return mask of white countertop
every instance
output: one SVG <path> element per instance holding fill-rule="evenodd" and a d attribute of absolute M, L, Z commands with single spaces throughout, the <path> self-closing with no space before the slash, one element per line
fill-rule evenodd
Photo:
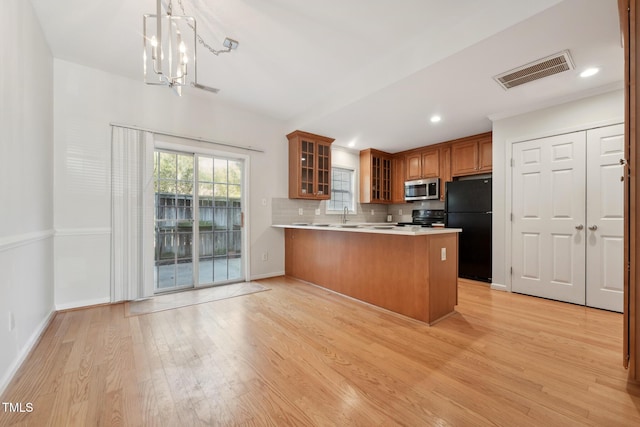
<path fill-rule="evenodd" d="M 392 224 L 371 223 L 349 224 L 317 224 L 311 223 L 306 225 L 303 223 L 295 223 L 293 224 L 277 224 L 271 226 L 278 228 L 287 228 L 308 229 L 324 231 L 336 231 L 347 232 L 370 233 L 415 236 L 454 233 L 462 232 L 462 229 L 456 228 L 431 228 L 415 226 L 396 226 Z"/>

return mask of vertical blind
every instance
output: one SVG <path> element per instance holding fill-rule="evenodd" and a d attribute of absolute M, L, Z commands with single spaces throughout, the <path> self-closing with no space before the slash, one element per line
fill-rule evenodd
<path fill-rule="evenodd" d="M 111 251 L 111 301 L 135 300 L 153 295 L 154 224 L 154 200 L 153 167 L 154 139 L 151 132 L 116 126 L 112 126 L 112 147 L 111 224 L 112 228 Z"/>

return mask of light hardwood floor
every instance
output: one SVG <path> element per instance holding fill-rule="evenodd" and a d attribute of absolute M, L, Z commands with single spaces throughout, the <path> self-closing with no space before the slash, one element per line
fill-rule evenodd
<path fill-rule="evenodd" d="M 260 281 L 272 290 L 246 296 L 125 318 L 123 304 L 59 313 L 2 398 L 3 402 L 32 402 L 34 412 L 21 414 L 0 412 L 0 425 L 39 426 L 139 425 L 178 426 L 215 425 L 261 426 L 265 425 L 460 426 L 502 425 L 507 426 L 640 426 L 640 386 L 628 383 L 621 361 L 622 315 L 525 296 L 489 290 L 487 285 L 461 281 L 457 313 L 431 327 L 421 323 L 288 278 L 277 278 Z"/>

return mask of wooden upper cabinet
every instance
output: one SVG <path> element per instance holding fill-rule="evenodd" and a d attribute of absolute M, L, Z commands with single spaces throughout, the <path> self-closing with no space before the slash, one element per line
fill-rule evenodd
<path fill-rule="evenodd" d="M 319 200 L 330 199 L 331 193 L 331 145 L 334 139 L 301 131 L 295 131 L 287 135 L 289 143 L 289 198 L 310 199 Z"/>
<path fill-rule="evenodd" d="M 414 152 L 406 156 L 405 164 L 406 180 L 418 179 L 422 178 L 422 154 L 419 152 Z"/>
<path fill-rule="evenodd" d="M 440 200 L 443 201 L 445 200 L 446 190 L 446 182 L 452 181 L 451 166 L 451 146 L 448 144 L 444 144 L 440 149 L 440 180 L 441 178 L 440 187 Z"/>
<path fill-rule="evenodd" d="M 476 141 L 470 141 L 468 142 L 452 144 L 452 176 L 473 174 L 477 172 L 478 166 L 478 147 Z"/>
<path fill-rule="evenodd" d="M 368 149 L 360 151 L 360 203 L 392 203 L 392 164 L 393 160 L 391 154 L 372 149 Z"/>
<path fill-rule="evenodd" d="M 492 172 L 492 140 L 491 133 L 480 135 L 471 139 L 465 139 L 451 144 L 451 173 L 452 177 Z"/>
<path fill-rule="evenodd" d="M 421 178 L 425 178 L 440 177 L 440 149 L 430 149 L 422 152 L 422 174 Z"/>
<path fill-rule="evenodd" d="M 488 138 L 481 139 L 478 143 L 479 149 L 478 151 L 479 155 L 478 164 L 479 168 L 478 170 L 482 172 L 488 172 L 492 171 L 492 139 L 490 135 Z"/>
<path fill-rule="evenodd" d="M 387 153 L 373 149 L 364 150 L 360 152 L 360 203 L 404 203 L 404 182 L 408 180 L 414 180 L 426 178 L 440 178 L 440 200 L 444 201 L 446 196 L 446 182 L 452 181 L 454 177 L 487 173 L 492 173 L 492 132 L 471 136 L 394 154 Z"/>
<path fill-rule="evenodd" d="M 405 194 L 404 186 L 405 176 L 405 155 L 394 155 L 392 159 L 392 203 L 403 203 L 405 202 L 404 198 Z"/>
<path fill-rule="evenodd" d="M 405 179 L 410 180 L 434 177 L 438 177 L 440 173 L 440 150 L 437 148 L 431 148 L 412 152 L 406 155 L 405 160 L 405 164 L 406 172 Z"/>

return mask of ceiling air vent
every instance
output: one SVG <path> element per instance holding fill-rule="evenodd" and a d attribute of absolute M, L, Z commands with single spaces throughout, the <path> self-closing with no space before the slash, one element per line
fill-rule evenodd
<path fill-rule="evenodd" d="M 544 58 L 511 70 L 496 76 L 494 76 L 494 80 L 500 84 L 504 89 L 508 89 L 555 74 L 574 69 L 574 66 L 568 50 Z"/>

